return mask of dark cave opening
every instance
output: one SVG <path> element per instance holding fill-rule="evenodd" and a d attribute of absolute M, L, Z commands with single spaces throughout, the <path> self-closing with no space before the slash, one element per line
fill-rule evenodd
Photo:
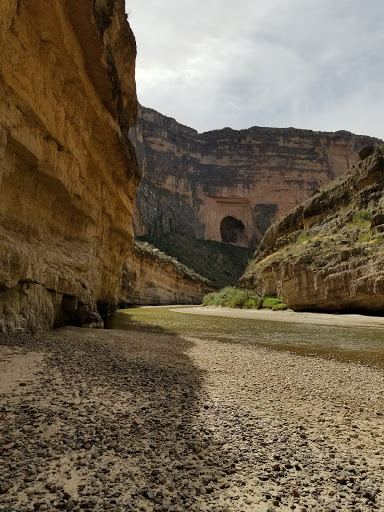
<path fill-rule="evenodd" d="M 244 224 L 239 220 L 231 216 L 227 216 L 221 221 L 220 228 L 220 232 L 222 241 L 225 242 L 238 243 L 241 239 L 244 232 Z"/>

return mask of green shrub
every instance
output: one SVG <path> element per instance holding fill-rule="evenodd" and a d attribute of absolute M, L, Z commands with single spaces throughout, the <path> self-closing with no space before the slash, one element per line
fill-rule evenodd
<path fill-rule="evenodd" d="M 270 308 L 274 310 L 285 310 L 289 307 L 277 298 L 265 298 L 261 297 L 250 290 L 233 287 L 226 287 L 218 292 L 210 293 L 203 298 L 202 305 L 205 306 L 212 306 L 225 307 L 249 309 L 254 308 Z"/>
<path fill-rule="evenodd" d="M 273 311 L 286 310 L 288 309 L 288 306 L 284 303 L 280 302 L 271 307 Z"/>
<path fill-rule="evenodd" d="M 263 300 L 262 307 L 265 308 L 272 308 L 277 305 L 282 303 L 281 299 L 269 297 Z"/>
<path fill-rule="evenodd" d="M 203 306 L 211 305 L 216 306 L 237 308 L 241 308 L 245 307 L 249 309 L 251 307 L 258 307 L 261 300 L 259 296 L 250 290 L 233 287 L 226 287 L 216 293 L 210 293 L 203 298 Z"/>
<path fill-rule="evenodd" d="M 235 290 L 229 302 L 229 307 L 238 308 L 243 308 L 244 304 L 254 296 L 254 293 L 249 291 L 250 290 L 235 289 Z"/>
<path fill-rule="evenodd" d="M 217 294 L 214 292 L 208 294 L 203 297 L 202 305 L 204 306 L 213 305 L 213 303 L 214 299 Z"/>
<path fill-rule="evenodd" d="M 253 299 L 248 299 L 244 304 L 243 309 L 250 309 L 257 306 L 257 304 L 255 300 Z"/>

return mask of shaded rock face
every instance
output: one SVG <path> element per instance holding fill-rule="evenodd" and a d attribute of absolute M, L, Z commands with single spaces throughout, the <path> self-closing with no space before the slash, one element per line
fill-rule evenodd
<path fill-rule="evenodd" d="M 357 164 L 342 178 L 333 183 L 292 211 L 267 231 L 252 262 L 241 280 L 242 285 L 256 290 L 263 295 L 277 295 L 294 310 L 357 312 L 384 315 L 384 159 L 382 149 L 377 150 Z"/>
<path fill-rule="evenodd" d="M 120 306 L 125 307 L 133 305 L 158 305 L 181 304 L 201 304 L 204 295 L 214 290 L 208 281 L 175 260 L 156 249 L 152 248 L 148 244 L 135 241 L 134 248 L 125 262 L 123 276 Z"/>
<path fill-rule="evenodd" d="M 308 198 L 315 190 L 346 172 L 350 166 L 359 160 L 358 152 L 368 144 L 376 146 L 381 142 L 366 136 L 357 136 L 347 132 L 326 133 L 291 128 L 283 129 L 253 127 L 245 130 L 236 131 L 229 128 L 199 134 L 195 131 L 151 109 L 140 107 L 138 121 L 131 133 L 143 172 L 143 178 L 139 188 L 134 216 L 135 234 L 185 233 L 200 238 L 223 241 L 222 223 L 225 218 L 231 217 L 244 226 L 242 233 L 233 244 L 256 246 L 271 223 Z"/>
<path fill-rule="evenodd" d="M 118 303 L 123 261 L 133 242 L 131 219 L 134 198 L 139 179 L 139 170 L 134 149 L 127 135 L 129 126 L 134 125 L 137 109 L 134 73 L 136 50 L 134 37 L 126 20 L 123 0 L 63 0 L 55 2 L 44 0 L 3 0 L 0 5 L 0 50 L 1 54 L 0 91 L 0 330 L 4 331 L 45 329 L 65 323 L 100 323 L 100 313 L 113 309 Z"/>

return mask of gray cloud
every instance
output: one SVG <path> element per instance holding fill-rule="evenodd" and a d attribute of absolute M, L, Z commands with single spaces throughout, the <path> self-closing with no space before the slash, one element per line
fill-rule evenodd
<path fill-rule="evenodd" d="M 237 129 L 253 126 L 291 126 L 321 130 L 335 130 L 342 129 L 384 137 L 384 131 L 381 118 L 384 111 L 384 99 L 381 91 L 384 81 L 384 69 L 382 65 L 384 3 L 380 0 L 301 0 L 231 0 L 186 0 L 182 2 L 174 0 L 150 1 L 126 0 L 129 19 L 136 36 L 138 48 L 137 75 L 138 94 L 140 102 L 201 131 L 230 126 Z"/>

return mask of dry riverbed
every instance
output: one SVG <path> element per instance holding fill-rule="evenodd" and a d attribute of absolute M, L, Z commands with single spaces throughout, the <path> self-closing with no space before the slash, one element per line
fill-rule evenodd
<path fill-rule="evenodd" d="M 77 511 L 253 511 L 293 510 L 304 511 L 359 511 L 384 510 L 384 443 L 383 414 L 384 372 L 372 368 L 246 346 L 220 343 L 156 332 L 96 331 L 67 328 L 36 337 L 0 335 L 0 511 L 70 510 Z"/>

